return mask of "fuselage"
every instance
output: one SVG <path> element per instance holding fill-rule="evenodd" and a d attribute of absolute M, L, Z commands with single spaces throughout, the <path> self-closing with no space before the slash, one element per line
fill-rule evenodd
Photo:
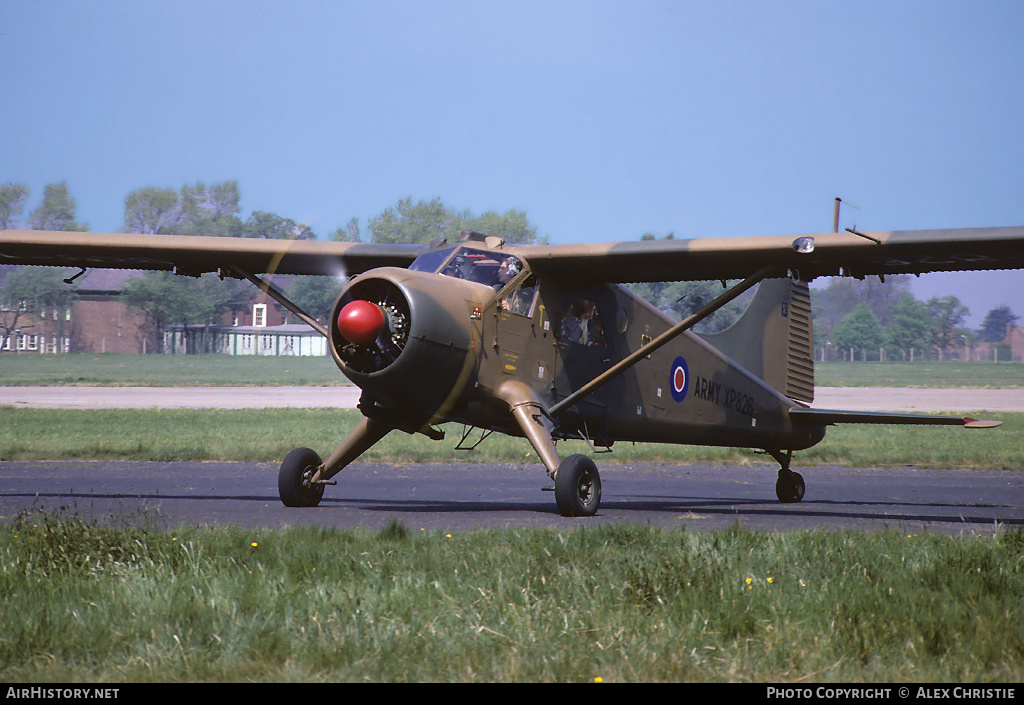
<path fill-rule="evenodd" d="M 492 249 L 481 245 L 465 244 L 429 252 L 408 270 L 393 268 L 375 269 L 354 279 L 338 299 L 333 320 L 352 299 L 368 299 L 382 308 L 387 321 L 373 345 L 355 345 L 343 338 L 335 321 L 330 349 L 343 373 L 363 389 L 367 407 L 405 419 L 412 426 L 455 421 L 518 435 L 520 430 L 498 388 L 510 379 L 529 386 L 544 407 L 548 409 L 668 329 L 675 322 L 626 288 L 615 284 L 582 284 L 538 279 L 513 248 Z M 798 450 L 816 444 L 824 435 L 824 427 L 793 424 L 786 411 L 798 404 L 688 330 L 553 418 L 553 438 L 584 437 L 601 446 L 620 440 Z"/>

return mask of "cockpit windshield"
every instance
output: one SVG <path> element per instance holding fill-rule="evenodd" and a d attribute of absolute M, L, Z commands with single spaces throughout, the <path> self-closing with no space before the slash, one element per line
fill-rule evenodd
<path fill-rule="evenodd" d="M 456 248 L 453 254 L 453 248 L 425 253 L 419 256 L 408 268 L 415 271 L 435 272 L 443 275 L 483 284 L 498 289 L 523 269 L 523 263 L 516 257 L 501 253 L 490 252 L 471 248 Z"/>
<path fill-rule="evenodd" d="M 427 252 L 418 256 L 409 267 L 410 270 L 423 272 L 436 273 L 443 262 L 451 255 L 455 248 L 451 247 L 448 248 Z"/>

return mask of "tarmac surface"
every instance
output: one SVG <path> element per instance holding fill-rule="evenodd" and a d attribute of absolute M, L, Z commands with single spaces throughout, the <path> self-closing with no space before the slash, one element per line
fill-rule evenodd
<path fill-rule="evenodd" d="M 829 466 L 796 469 L 806 478 L 806 497 L 799 504 L 780 504 L 774 494 L 777 466 L 772 462 L 745 467 L 604 464 L 597 455 L 603 486 L 602 506 L 596 517 L 569 519 L 558 515 L 550 482 L 540 465 L 354 463 L 337 476 L 317 508 L 293 509 L 281 506 L 276 488 L 278 464 L 206 462 L 0 462 L 0 521 L 11 521 L 23 512 L 44 509 L 109 523 L 153 522 L 159 526 L 228 524 L 274 528 L 295 525 L 380 529 L 397 520 L 408 529 L 457 531 L 518 526 L 572 528 L 623 522 L 704 530 L 739 525 L 758 530 L 785 531 L 814 528 L 986 534 L 1024 525 L 1024 472 L 949 471 L 920 468 L 862 469 Z M 0 387 L 0 405 L 43 408 L 351 407 L 359 396 L 354 387 L 295 388 L 176 388 Z M 893 411 L 1024 411 L 1024 390 L 817 389 L 816 407 Z"/>
<path fill-rule="evenodd" d="M 322 503 L 316 508 L 286 508 L 278 501 L 276 463 L 175 462 L 0 462 L 0 521 L 12 521 L 22 512 L 44 509 L 117 525 L 150 521 L 160 527 L 227 524 L 273 528 L 298 525 L 379 529 L 396 520 L 408 529 L 459 531 L 487 528 L 523 527 L 576 528 L 624 522 L 655 526 L 683 526 L 691 530 L 721 529 L 736 524 L 756 530 L 785 531 L 816 528 L 901 531 L 906 533 L 987 534 L 1024 524 L 1024 472 L 943 471 L 918 468 L 856 469 L 841 467 L 796 468 L 808 484 L 804 500 L 797 504 L 780 504 L 773 493 L 777 467 L 769 464 L 750 467 L 623 465 L 599 464 L 602 481 L 602 504 L 595 518 L 565 518 L 558 515 L 550 482 L 540 465 L 354 463 L 337 476 L 338 485 L 327 487 Z"/>

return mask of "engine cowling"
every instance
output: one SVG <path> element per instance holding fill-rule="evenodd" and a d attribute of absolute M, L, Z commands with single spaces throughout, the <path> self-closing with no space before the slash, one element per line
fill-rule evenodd
<path fill-rule="evenodd" d="M 342 372 L 365 392 L 377 405 L 403 417 L 430 421 L 461 401 L 475 383 L 479 332 L 473 321 L 490 290 L 478 285 L 438 275 L 395 268 L 383 268 L 368 272 L 354 279 L 342 293 L 333 308 L 330 332 L 331 353 Z"/>

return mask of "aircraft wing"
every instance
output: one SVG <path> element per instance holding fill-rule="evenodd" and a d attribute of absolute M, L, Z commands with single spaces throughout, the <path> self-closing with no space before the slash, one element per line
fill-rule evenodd
<path fill-rule="evenodd" d="M 560 245 L 529 245 L 518 247 L 535 272 L 586 281 L 643 282 L 737 279 L 745 278 L 767 265 L 777 265 L 779 277 L 788 271 L 806 282 L 820 276 L 850 275 L 859 278 L 868 275 L 918 274 L 929 272 L 1024 268 L 1024 227 L 985 228 L 879 232 L 856 234 L 849 232 L 799 236 L 772 236 L 659 240 L 600 244 Z"/>
<path fill-rule="evenodd" d="M 381 266 L 407 267 L 427 247 L 414 245 L 384 245 L 361 243 L 189 236 L 89 233 L 0 230 L 0 263 L 93 268 L 164 270 L 195 276 L 208 272 L 230 274 L 233 267 L 250 274 L 283 274 L 350 275 Z"/>
<path fill-rule="evenodd" d="M 776 266 L 778 277 L 790 272 L 807 282 L 818 276 L 852 275 L 920 274 L 926 272 L 1024 268 L 1024 227 L 1008 227 L 861 233 L 832 233 L 804 236 L 769 236 L 638 241 L 599 244 L 533 245 L 512 246 L 538 273 L 580 281 L 622 282 L 742 279 L 768 265 Z M 165 270 L 191 275 L 236 269 L 251 273 L 350 275 L 381 266 L 408 266 L 427 246 L 234 238 L 9 230 L 0 232 L 0 264 L 13 264 Z"/>

